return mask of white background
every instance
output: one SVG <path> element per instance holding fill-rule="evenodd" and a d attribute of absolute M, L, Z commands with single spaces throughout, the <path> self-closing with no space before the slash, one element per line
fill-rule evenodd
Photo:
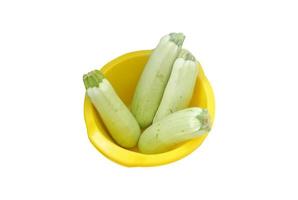
<path fill-rule="evenodd" d="M 298 199 L 298 172 L 298 136 L 297 120 L 298 106 L 297 85 L 298 51 L 297 6 L 294 1 L 253 1 L 220 1 L 210 0 L 202 2 L 198 1 L 113 1 L 67 1 L 63 0 L 41 1 L 28 0 L 24 1 L 2 1 L 0 6 L 0 199 L 148 199 Z M 215 91 L 217 108 L 214 127 L 204 144 L 196 151 L 184 159 L 165 166 L 150 168 L 126 168 L 112 162 L 99 153 L 88 141 L 83 116 L 83 106 L 84 88 L 82 80 L 82 74 L 99 67 L 112 59 L 124 53 L 137 50 L 154 48 L 160 37 L 170 32 L 181 32 L 186 34 L 185 47 L 192 51 L 201 63 Z"/>

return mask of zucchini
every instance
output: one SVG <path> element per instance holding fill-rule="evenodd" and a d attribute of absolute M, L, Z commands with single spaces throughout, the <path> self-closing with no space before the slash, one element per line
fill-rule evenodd
<path fill-rule="evenodd" d="M 198 69 L 197 64 L 195 58 L 188 50 L 182 49 L 178 57 L 175 61 L 170 77 L 164 92 L 161 102 L 157 111 L 154 118 L 153 123 L 163 118 L 169 114 L 188 107 L 192 97 L 197 78 L 198 74 Z"/>
<path fill-rule="evenodd" d="M 149 126 L 152 122 L 161 100 L 162 96 L 170 75 L 172 68 L 173 64 L 179 53 L 185 37 L 182 33 L 171 33 L 161 38 L 160 42 L 157 46 L 153 51 L 146 65 L 145 66 L 136 88 L 132 102 L 131 109 L 133 114 L 136 118 L 139 124 L 143 128 Z"/>
<path fill-rule="evenodd" d="M 109 82 L 100 71 L 94 70 L 83 76 L 83 79 L 86 90 L 86 93 L 100 115 L 110 134 L 117 144 L 123 147 L 128 148 L 136 146 L 141 132 L 140 128 L 136 120 L 132 114 L 116 93 L 112 86 Z"/>
<path fill-rule="evenodd" d="M 161 153 L 169 150 L 178 144 L 200 136 L 207 132 L 211 130 L 211 124 L 209 116 L 207 109 L 195 108 L 189 108 L 182 110 L 176 112 L 169 115 L 157 122 L 153 124 L 144 131 L 140 137 L 138 144 L 139 151 L 143 153 L 148 154 Z"/>

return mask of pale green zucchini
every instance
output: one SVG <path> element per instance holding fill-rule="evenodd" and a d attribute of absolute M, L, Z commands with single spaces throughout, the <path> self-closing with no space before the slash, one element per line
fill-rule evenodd
<path fill-rule="evenodd" d="M 207 132 L 211 130 L 211 124 L 208 112 L 206 109 L 196 108 L 188 108 L 183 110 L 178 111 L 169 115 L 157 122 L 153 124 L 144 131 L 140 137 L 138 145 L 140 152 L 148 154 L 160 153 L 165 152 L 169 150 L 178 144 L 200 136 Z"/>
<path fill-rule="evenodd" d="M 94 70 L 83 76 L 83 80 L 86 88 L 86 93 L 100 115 L 110 134 L 115 141 L 121 146 L 127 148 L 133 147 L 137 144 L 141 131 L 139 126 L 136 120 L 132 114 L 116 93 L 112 86 L 109 82 L 103 75 L 100 71 Z"/>
<path fill-rule="evenodd" d="M 159 43 L 152 53 L 146 65 L 145 66 L 136 88 L 136 90 L 132 102 L 131 109 L 139 124 L 143 128 L 149 126 L 152 122 L 161 100 L 162 96 L 170 75 L 172 68 L 173 64 L 179 53 L 185 37 L 182 33 L 172 33 L 163 37 L 162 37 Z"/>
<path fill-rule="evenodd" d="M 164 92 L 161 102 L 157 111 L 154 118 L 153 123 L 157 122 L 169 114 L 188 107 L 192 97 L 197 78 L 198 74 L 198 69 L 197 64 L 195 58 L 188 50 L 182 49 L 178 57 L 175 61 L 170 77 Z"/>

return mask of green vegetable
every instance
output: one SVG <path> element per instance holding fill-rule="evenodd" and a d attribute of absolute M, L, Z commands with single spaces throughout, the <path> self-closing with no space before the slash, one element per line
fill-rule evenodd
<path fill-rule="evenodd" d="M 211 123 L 209 117 L 208 111 L 206 109 L 196 108 L 188 108 L 183 110 L 173 113 L 169 115 L 157 122 L 153 124 L 144 131 L 140 137 L 138 145 L 140 152 L 148 154 L 160 153 L 165 152 L 169 150 L 178 144 L 186 141 L 200 136 L 207 132 L 211 130 Z"/>
<path fill-rule="evenodd" d="M 144 128 L 150 125 L 152 122 L 161 100 L 162 96 L 170 75 L 172 68 L 173 64 L 179 53 L 185 37 L 182 33 L 172 33 L 163 37 L 162 37 L 159 43 L 152 53 L 145 67 L 137 85 L 135 93 L 132 102 L 131 110 L 141 127 Z"/>
<path fill-rule="evenodd" d="M 112 86 L 109 82 L 100 71 L 94 70 L 83 76 L 83 80 L 86 88 L 86 93 L 97 110 L 106 126 L 112 137 L 120 146 L 127 148 L 133 147 L 137 144 L 141 131 L 139 126 L 137 122 L 129 110 L 115 92 Z"/>
<path fill-rule="evenodd" d="M 154 118 L 153 123 L 160 120 L 169 114 L 182 109 L 186 108 L 189 104 L 193 94 L 193 92 L 197 78 L 198 73 L 198 69 L 197 64 L 195 58 L 191 53 L 184 49 L 183 48 L 175 62 L 168 82 L 163 95 L 161 102 Z"/>

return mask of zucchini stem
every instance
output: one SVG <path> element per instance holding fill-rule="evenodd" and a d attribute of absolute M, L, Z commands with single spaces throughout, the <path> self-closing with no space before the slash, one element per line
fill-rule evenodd
<path fill-rule="evenodd" d="M 199 120 L 199 121 L 201 124 L 200 131 L 207 132 L 209 132 L 211 129 L 211 123 L 209 114 L 207 109 L 202 109 L 202 112 L 195 117 Z"/>
<path fill-rule="evenodd" d="M 182 49 L 178 56 L 178 58 L 183 58 L 185 60 L 196 61 L 196 58 L 187 50 L 186 49 Z"/>
<path fill-rule="evenodd" d="M 86 89 L 94 87 L 98 87 L 99 85 L 105 77 L 104 76 L 99 70 L 94 70 L 84 75 L 83 78 L 84 84 Z"/>
<path fill-rule="evenodd" d="M 185 37 L 186 36 L 182 33 L 171 33 L 169 34 L 170 38 L 170 41 L 175 43 L 177 46 L 181 47 L 184 41 Z"/>

